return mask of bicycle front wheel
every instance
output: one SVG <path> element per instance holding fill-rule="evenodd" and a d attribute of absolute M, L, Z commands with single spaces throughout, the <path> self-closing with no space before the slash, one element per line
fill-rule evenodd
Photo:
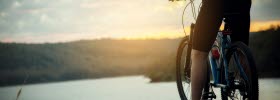
<path fill-rule="evenodd" d="M 188 37 L 184 37 L 182 41 L 180 43 L 179 47 L 177 51 L 176 68 L 176 81 L 179 94 L 182 100 L 191 100 L 191 87 L 190 74 L 191 60 L 190 62 L 191 52 L 191 45 L 188 40 L 190 39 Z"/>
<path fill-rule="evenodd" d="M 228 79 L 230 83 L 230 87 L 227 91 L 223 91 L 222 89 L 222 100 L 234 99 L 239 100 L 258 100 L 259 93 L 258 90 L 258 79 L 256 67 L 254 59 L 250 50 L 244 43 L 240 42 L 234 42 L 231 47 L 226 54 L 226 56 L 228 63 Z"/>

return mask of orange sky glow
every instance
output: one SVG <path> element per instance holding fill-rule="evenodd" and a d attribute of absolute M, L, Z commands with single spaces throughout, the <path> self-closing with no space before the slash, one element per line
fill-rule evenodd
<path fill-rule="evenodd" d="M 144 35 L 125 37 L 126 36 L 122 37 L 116 39 L 129 39 L 127 40 L 134 39 L 161 39 L 166 38 L 170 39 L 179 38 L 184 36 L 186 35 L 182 32 L 177 33 L 175 32 L 161 32 L 158 34 L 142 34 Z M 273 21 L 255 21 L 251 22 L 250 32 L 256 32 L 265 30 L 269 29 L 273 26 L 280 26 L 280 20 L 277 20 Z M 187 27 L 185 29 L 187 33 L 188 36 L 190 30 L 190 29 L 191 28 Z M 221 28 L 222 30 L 222 27 Z"/>

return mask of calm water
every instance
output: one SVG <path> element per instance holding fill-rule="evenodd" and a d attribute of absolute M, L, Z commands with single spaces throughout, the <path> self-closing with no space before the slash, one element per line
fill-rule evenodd
<path fill-rule="evenodd" d="M 131 77 L 126 77 L 112 78 L 92 80 L 72 81 L 68 82 L 54 83 L 43 84 L 29 85 L 23 86 L 22 92 L 20 96 L 19 100 L 180 100 L 179 96 L 177 92 L 176 84 L 174 82 L 166 83 L 149 83 L 149 79 L 145 78 L 142 76 L 133 76 Z M 280 100 L 276 97 L 280 94 L 280 79 L 260 79 L 260 100 Z M 4 87 L 0 88 L 0 100 L 16 100 L 17 91 L 22 87 L 19 86 L 14 86 L 10 87 Z"/>

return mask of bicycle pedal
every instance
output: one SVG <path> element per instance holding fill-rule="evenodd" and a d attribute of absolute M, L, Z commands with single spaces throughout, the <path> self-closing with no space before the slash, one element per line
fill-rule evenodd
<path fill-rule="evenodd" d="M 216 96 L 214 92 L 205 92 L 207 93 L 203 93 L 202 99 L 205 100 L 206 99 L 207 100 L 208 98 L 212 98 L 216 99 Z"/>

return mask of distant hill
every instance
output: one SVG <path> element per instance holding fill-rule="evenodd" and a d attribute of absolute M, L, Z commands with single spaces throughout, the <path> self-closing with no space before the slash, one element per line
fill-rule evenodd
<path fill-rule="evenodd" d="M 173 56 L 177 46 L 177 40 L 166 39 L 162 40 L 121 40 L 103 39 L 101 40 L 85 40 L 73 42 L 66 43 L 44 44 L 34 44 L 12 43 L 0 43 L 0 86 L 22 84 L 25 77 L 29 76 L 26 83 L 37 83 L 44 82 L 61 81 L 77 79 L 94 78 L 111 77 L 127 75 L 142 75 L 146 73 L 146 71 L 153 67 L 159 65 L 156 63 L 162 62 L 167 63 L 161 59 L 175 60 L 168 57 Z M 160 67 L 167 68 L 162 66 Z"/>
<path fill-rule="evenodd" d="M 142 40 L 124 40 L 102 39 L 100 40 L 86 40 L 64 43 L 28 44 L 20 43 L 0 43 L 0 86 L 22 84 L 24 80 L 28 75 L 27 84 L 34 83 L 60 81 L 78 79 L 95 78 L 112 77 L 128 75 L 144 75 L 152 79 L 152 81 L 170 81 L 175 79 L 175 60 L 176 52 L 180 39 Z M 260 77 L 280 77 L 280 51 L 280 46 L 278 38 L 280 37 L 280 28 L 276 26 L 276 28 L 251 34 L 250 41 L 250 46 L 256 59 L 257 66 L 259 70 Z"/>
<path fill-rule="evenodd" d="M 280 77 L 280 39 L 279 41 L 280 35 L 280 28 L 279 26 L 275 26 L 268 30 L 262 31 L 256 33 L 252 33 L 250 39 L 250 47 L 252 50 L 253 54 L 255 58 L 259 73 L 259 77 Z"/>

